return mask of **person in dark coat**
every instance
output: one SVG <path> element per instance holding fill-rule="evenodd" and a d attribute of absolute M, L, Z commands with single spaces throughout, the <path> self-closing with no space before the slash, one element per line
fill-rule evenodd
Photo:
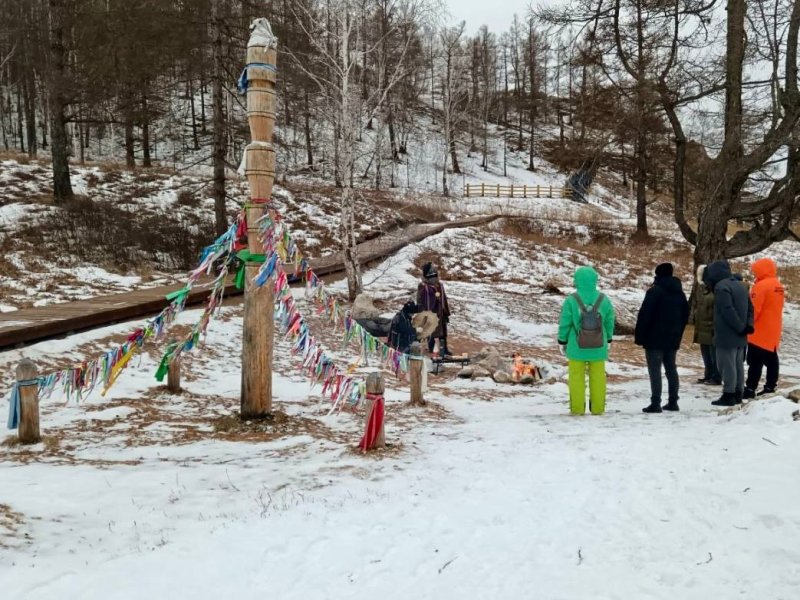
<path fill-rule="evenodd" d="M 716 351 L 717 366 L 721 375 L 723 384 L 723 395 L 711 404 L 718 406 L 733 406 L 742 402 L 744 387 L 744 365 L 748 334 L 753 333 L 754 313 L 747 287 L 732 274 L 729 263 L 724 259 L 710 264 L 704 272 L 704 282 L 711 287 L 714 294 L 714 340 Z"/>
<path fill-rule="evenodd" d="M 668 401 L 663 410 L 678 411 L 679 378 L 676 363 L 676 358 L 689 317 L 689 305 L 680 280 L 673 276 L 673 264 L 663 263 L 656 268 L 654 283 L 647 292 L 638 314 L 635 330 L 635 343 L 644 347 L 650 379 L 651 391 L 650 405 L 642 410 L 647 413 L 662 413 L 661 398 L 662 386 L 661 369 L 665 372 L 668 384 Z"/>
<path fill-rule="evenodd" d="M 402 308 L 392 319 L 388 337 L 388 345 L 398 351 L 404 353 L 408 353 L 413 342 L 417 340 L 417 333 L 412 323 L 412 316 L 420 311 L 415 302 L 409 300 Z"/>
<path fill-rule="evenodd" d="M 698 298 L 694 320 L 695 328 L 693 342 L 699 344 L 704 365 L 704 375 L 697 383 L 709 385 L 721 385 L 721 377 L 716 365 L 716 351 L 714 345 L 714 295 L 710 287 L 703 282 L 703 275 L 707 265 L 700 265 L 697 270 Z"/>
<path fill-rule="evenodd" d="M 439 322 L 437 328 L 429 338 L 428 343 L 428 352 L 433 352 L 437 338 L 440 342 L 440 351 L 442 356 L 451 355 L 447 345 L 448 329 L 450 314 L 450 307 L 444 285 L 440 282 L 437 270 L 431 262 L 426 262 L 422 269 L 422 280 L 418 286 L 417 297 L 417 303 L 421 311 L 430 311 L 437 315 Z"/>

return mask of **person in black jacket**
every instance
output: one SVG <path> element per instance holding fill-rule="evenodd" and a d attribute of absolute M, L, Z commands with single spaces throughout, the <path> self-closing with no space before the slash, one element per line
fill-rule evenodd
<path fill-rule="evenodd" d="M 401 353 L 408 353 L 413 342 L 417 340 L 417 333 L 412 323 L 412 316 L 420 311 L 418 306 L 414 301 L 409 301 L 403 307 L 395 316 L 392 320 L 388 337 L 388 345 Z"/>
<path fill-rule="evenodd" d="M 679 378 L 676 363 L 676 358 L 689 317 L 689 305 L 680 280 L 673 276 L 673 264 L 664 262 L 656 267 L 654 283 L 647 292 L 638 314 L 635 331 L 635 343 L 644 347 L 650 380 L 651 390 L 651 404 L 642 411 L 648 413 L 662 413 L 661 398 L 662 386 L 661 371 L 663 366 L 668 382 L 668 402 L 662 409 L 672 411 L 678 411 Z"/>
<path fill-rule="evenodd" d="M 754 332 L 754 311 L 747 287 L 742 283 L 741 278 L 732 273 L 729 263 L 725 259 L 711 263 L 706 269 L 703 277 L 714 293 L 714 336 L 716 351 L 717 365 L 723 381 L 723 395 L 711 404 L 718 406 L 732 406 L 742 403 L 744 388 L 744 363 L 747 344 L 747 335 Z"/>

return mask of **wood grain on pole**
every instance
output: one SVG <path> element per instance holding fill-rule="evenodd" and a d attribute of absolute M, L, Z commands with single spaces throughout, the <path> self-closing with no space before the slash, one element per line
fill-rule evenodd
<path fill-rule="evenodd" d="M 422 359 L 422 350 L 420 342 L 413 342 L 409 354 L 413 357 L 409 362 L 410 396 L 410 404 L 413 406 L 421 406 L 425 404 L 422 388 L 424 363 Z"/>
<path fill-rule="evenodd" d="M 385 382 L 383 374 L 379 372 L 373 372 L 368 375 L 366 382 L 366 391 L 368 395 L 383 395 L 385 391 Z M 385 416 L 384 423 L 381 424 L 381 429 L 378 435 L 375 443 L 370 449 L 385 447 Z M 369 422 L 370 416 L 372 412 L 374 401 L 368 398 L 366 404 L 365 430 Z M 385 409 L 385 401 L 384 406 Z"/>
<path fill-rule="evenodd" d="M 271 282 L 259 288 L 252 281 L 258 273 L 260 264 L 248 264 L 245 268 L 245 288 L 242 373 L 241 419 L 263 418 L 270 415 L 272 408 L 272 371 L 274 326 L 273 317 L 274 291 Z"/>
<path fill-rule="evenodd" d="M 19 441 L 24 444 L 32 444 L 37 443 L 41 440 L 40 433 L 39 400 L 38 396 L 39 390 L 38 385 L 19 386 L 20 402 L 20 418 L 18 432 Z M 25 358 L 21 360 L 16 369 L 17 382 L 35 380 L 38 374 L 35 364 L 29 359 Z"/>
<path fill-rule="evenodd" d="M 274 128 L 276 100 L 275 95 L 277 52 L 275 48 L 254 45 L 247 48 L 247 66 L 248 87 L 247 100 L 248 118 L 253 144 L 248 145 L 245 163 L 251 201 L 246 211 L 246 220 L 248 231 L 248 248 L 251 255 L 263 255 L 265 249 L 260 239 L 258 222 L 266 211 L 265 202 L 270 202 L 275 172 L 275 153 L 270 144 Z M 274 289 L 271 281 L 259 288 L 252 283 L 260 268 L 260 263 L 248 263 L 245 267 L 245 288 L 240 415 L 242 419 L 264 418 L 270 415 L 272 408 L 272 385 Z"/>
<path fill-rule="evenodd" d="M 168 367 L 167 382 L 167 388 L 170 393 L 179 393 L 181 390 L 181 361 L 180 356 L 173 358 L 169 363 Z"/>

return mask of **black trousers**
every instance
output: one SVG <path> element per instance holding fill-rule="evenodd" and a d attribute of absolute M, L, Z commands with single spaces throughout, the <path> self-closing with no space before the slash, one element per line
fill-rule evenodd
<path fill-rule="evenodd" d="M 646 349 L 645 351 L 651 388 L 651 403 L 660 403 L 662 391 L 662 381 L 661 374 L 662 366 L 667 378 L 668 386 L 668 400 L 673 401 L 678 401 L 679 385 L 679 378 L 677 370 L 676 361 L 677 350 Z"/>
<path fill-rule="evenodd" d="M 716 351 L 713 345 L 701 344 L 701 354 L 704 364 L 704 379 L 719 382 L 721 381 L 721 376 L 717 368 L 716 359 Z"/>
<path fill-rule="evenodd" d="M 747 373 L 746 387 L 755 391 L 761 378 L 763 368 L 766 367 L 766 376 L 765 389 L 774 390 L 777 386 L 779 374 L 779 358 L 777 352 L 767 350 L 752 344 L 748 344 L 747 354 L 748 374 Z"/>

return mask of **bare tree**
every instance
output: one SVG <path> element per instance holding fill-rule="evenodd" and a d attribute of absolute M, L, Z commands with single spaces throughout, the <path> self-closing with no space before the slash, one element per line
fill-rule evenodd
<path fill-rule="evenodd" d="M 297 10 L 306 12 L 306 18 L 298 18 L 298 23 L 307 39 L 314 48 L 321 64 L 314 69 L 298 60 L 294 63 L 315 82 L 330 104 L 328 115 L 333 125 L 336 165 L 341 182 L 339 241 L 344 260 L 350 298 L 354 299 L 362 288 L 362 283 L 355 228 L 353 179 L 360 122 L 370 122 L 381 111 L 390 92 L 403 79 L 406 66 L 404 60 L 411 42 L 411 36 L 403 36 L 404 42 L 391 57 L 385 56 L 382 61 L 378 56 L 386 36 L 393 35 L 401 29 L 400 21 L 413 20 L 419 7 L 423 4 L 422 0 L 401 0 L 397 10 L 401 17 L 387 26 L 387 31 L 372 43 L 364 44 L 363 19 L 359 18 L 361 3 L 356 0 L 329 0 L 323 8 L 324 20 L 313 15 L 308 7 L 298 6 Z M 359 89 L 358 71 L 366 64 L 378 64 L 380 84 L 363 96 L 364 88 Z M 324 25 L 324 33 L 308 24 L 315 21 L 320 26 Z M 377 57 L 370 61 L 368 56 Z"/>
<path fill-rule="evenodd" d="M 439 83 L 441 89 L 444 148 L 442 171 L 443 194 L 449 197 L 448 172 L 448 161 L 452 162 L 453 173 L 460 174 L 456 150 L 456 138 L 458 127 L 465 117 L 465 105 L 468 97 L 466 77 L 466 70 L 464 64 L 464 50 L 462 45 L 465 23 L 461 22 L 457 27 L 443 27 L 439 34 L 441 49 L 441 60 L 442 64 Z"/>
<path fill-rule="evenodd" d="M 49 0 L 50 44 L 49 63 L 49 100 L 51 123 L 51 148 L 53 175 L 53 191 L 55 204 L 61 204 L 73 199 L 73 194 L 70 177 L 67 123 L 67 111 L 68 100 L 67 93 L 68 80 L 67 51 L 65 46 L 68 24 L 68 15 L 70 0 Z"/>

